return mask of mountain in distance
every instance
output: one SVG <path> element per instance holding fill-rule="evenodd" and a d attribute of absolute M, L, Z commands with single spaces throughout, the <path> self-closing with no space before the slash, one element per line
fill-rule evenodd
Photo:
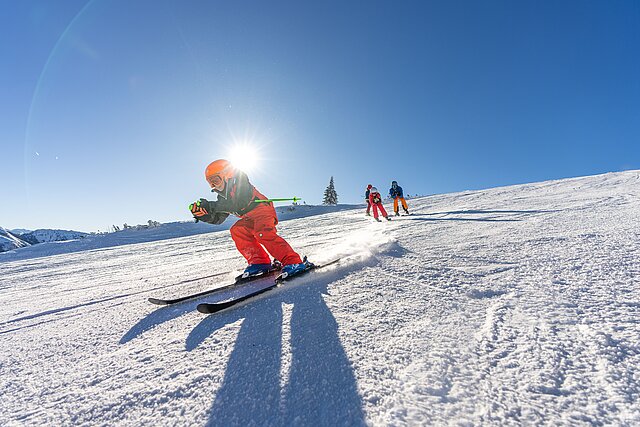
<path fill-rule="evenodd" d="M 20 235 L 28 233 L 34 231 L 29 229 L 15 228 L 17 229 L 11 229 L 7 231 L 9 231 L 13 234 L 16 235 Z"/>
<path fill-rule="evenodd" d="M 87 233 L 69 230 L 49 229 L 38 229 L 24 234 L 20 234 L 20 238 L 32 244 L 67 241 L 81 239 L 87 236 L 89 234 Z"/>
<path fill-rule="evenodd" d="M 4 252 L 9 251 L 23 247 L 29 246 L 31 244 L 17 236 L 2 227 L 0 227 L 0 252 Z"/>
<path fill-rule="evenodd" d="M 40 229 L 32 231 L 28 230 L 24 233 L 17 233 L 23 229 L 8 230 L 0 226 L 0 252 L 5 252 L 42 243 L 59 242 L 82 239 L 88 235 L 87 233 L 69 230 L 45 229 Z"/>

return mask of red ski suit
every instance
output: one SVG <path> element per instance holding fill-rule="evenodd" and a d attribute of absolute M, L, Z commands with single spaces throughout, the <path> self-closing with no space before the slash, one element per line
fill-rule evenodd
<path fill-rule="evenodd" d="M 284 265 L 302 263 L 301 258 L 282 237 L 277 234 L 276 226 L 278 222 L 276 213 L 272 203 L 253 202 L 257 199 L 266 199 L 248 180 L 246 174 L 239 172 L 227 182 L 224 192 L 219 192 L 216 210 L 229 212 L 241 217 L 230 229 L 231 235 L 238 250 L 250 264 L 271 264 L 270 254 Z"/>
<path fill-rule="evenodd" d="M 387 217 L 388 215 L 381 201 L 382 200 L 381 196 L 379 192 L 371 192 L 369 195 L 369 201 L 373 209 L 373 215 L 376 220 L 379 216 L 378 213 L 378 209 L 379 209 L 383 217 Z"/>

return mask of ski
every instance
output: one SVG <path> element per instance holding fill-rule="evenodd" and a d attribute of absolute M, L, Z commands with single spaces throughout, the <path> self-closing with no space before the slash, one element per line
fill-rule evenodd
<path fill-rule="evenodd" d="M 342 259 L 339 258 L 321 265 L 317 265 L 309 263 L 309 267 L 306 269 L 292 276 L 284 276 L 282 275 L 278 276 L 272 284 L 264 288 L 237 298 L 217 303 L 202 303 L 197 306 L 197 310 L 201 313 L 206 314 L 210 314 L 218 312 L 233 306 L 276 288 L 289 280 L 306 274 L 311 271 L 327 267 L 340 261 Z"/>
<path fill-rule="evenodd" d="M 280 271 L 281 266 L 278 266 L 270 270 L 257 275 L 248 276 L 240 275 L 236 277 L 234 282 L 223 286 L 188 295 L 172 299 L 148 298 L 148 301 L 153 304 L 160 305 L 171 305 L 198 298 L 207 295 L 232 288 L 241 284 L 247 283 L 258 279 L 262 279 L 274 275 Z M 229 273 L 221 273 L 214 275 L 205 277 L 198 279 L 189 280 L 181 283 L 198 280 L 205 278 L 217 276 Z"/>

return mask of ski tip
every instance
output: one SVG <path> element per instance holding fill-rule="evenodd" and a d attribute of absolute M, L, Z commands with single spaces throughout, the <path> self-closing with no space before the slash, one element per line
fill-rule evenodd
<path fill-rule="evenodd" d="M 153 298 L 148 298 L 148 302 L 149 302 L 156 305 L 168 305 L 168 303 L 164 300 Z"/>
<path fill-rule="evenodd" d="M 198 304 L 197 309 L 198 312 L 205 314 L 209 314 L 213 313 L 209 304 Z"/>

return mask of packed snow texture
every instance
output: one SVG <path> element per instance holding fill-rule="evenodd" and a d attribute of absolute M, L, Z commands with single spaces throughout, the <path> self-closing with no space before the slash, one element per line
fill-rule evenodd
<path fill-rule="evenodd" d="M 278 230 L 297 250 L 318 262 L 343 257 L 335 267 L 311 273 L 234 309 L 206 317 L 194 310 L 198 302 L 224 300 L 228 293 L 168 307 L 152 306 L 146 298 L 183 295 L 226 284 L 244 264 L 226 231 L 0 263 L 0 425 L 314 425 L 640 425 L 640 171 L 627 172 L 412 199 L 411 214 L 377 224 L 361 208 L 282 222 Z"/>

